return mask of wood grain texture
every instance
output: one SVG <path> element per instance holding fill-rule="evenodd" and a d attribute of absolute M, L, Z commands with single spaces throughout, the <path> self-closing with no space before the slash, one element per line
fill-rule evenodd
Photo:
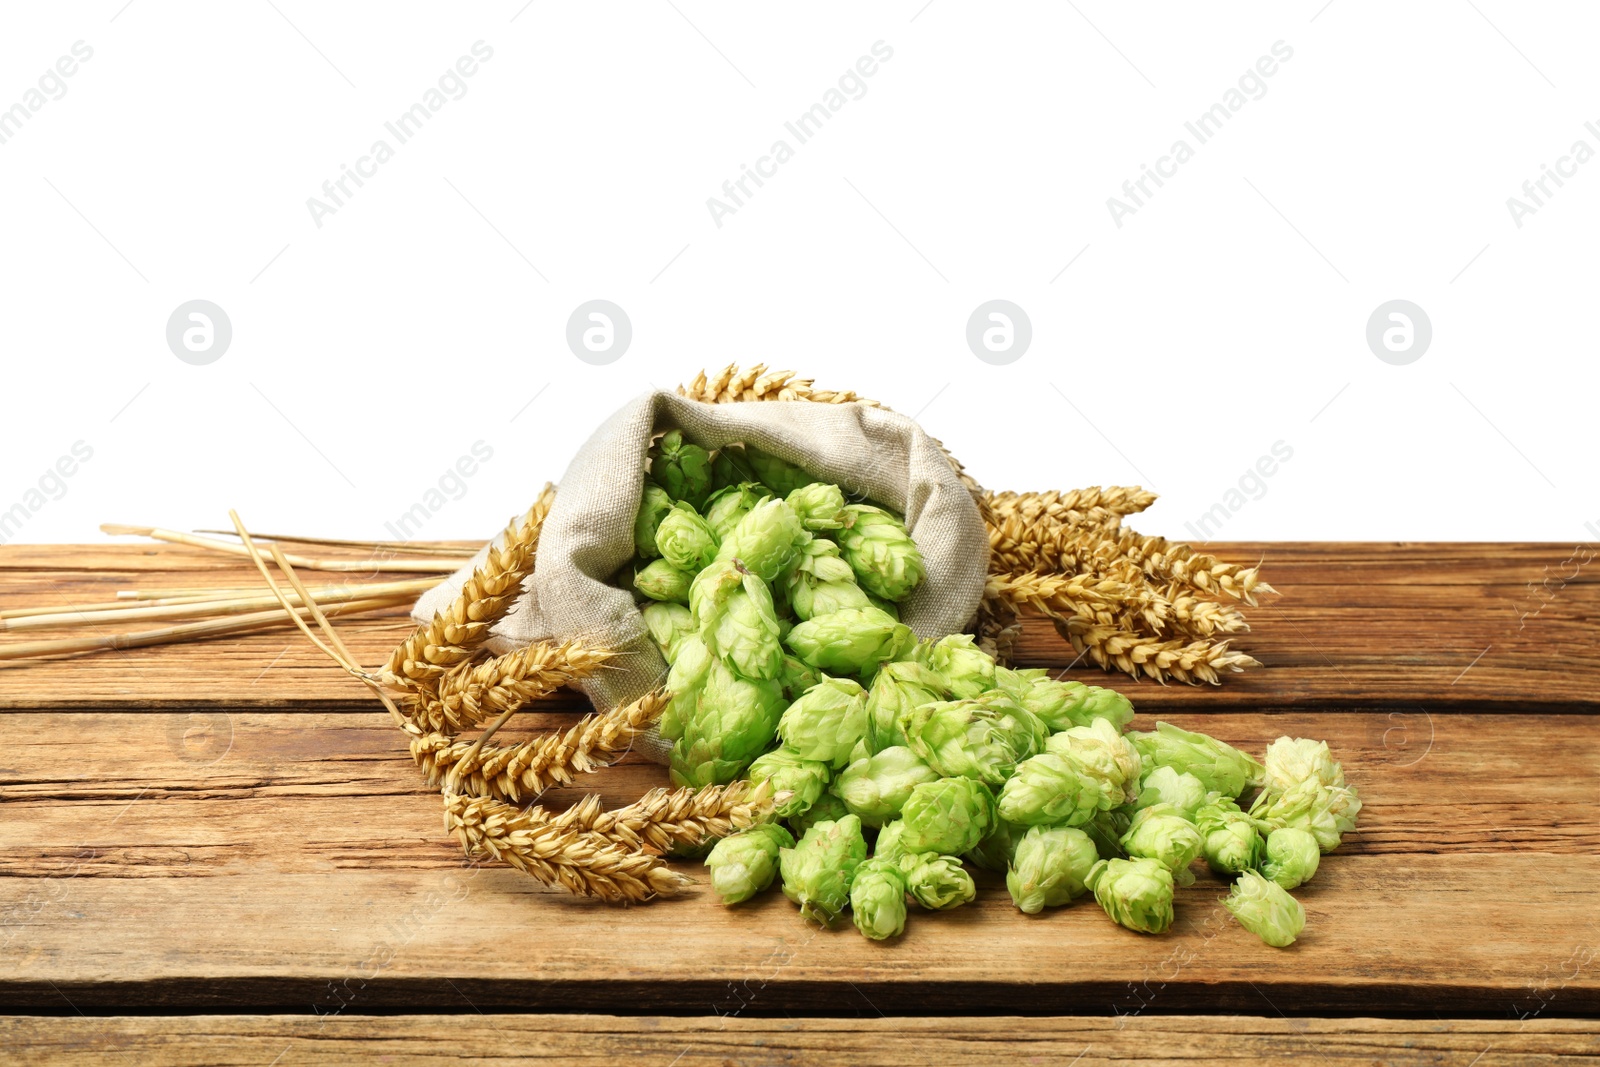
<path fill-rule="evenodd" d="M 1429 711 L 1470 710 L 1522 712 L 1600 709 L 1600 649 L 1592 623 L 1600 611 L 1599 567 L 1560 544 L 1217 543 L 1205 547 L 1226 560 L 1263 563 L 1265 575 L 1282 593 L 1246 613 L 1255 629 L 1238 642 L 1267 667 L 1231 677 L 1220 687 L 1161 686 L 1079 665 L 1069 676 L 1122 689 L 1147 708 L 1200 711 L 1269 710 L 1291 705 L 1367 709 L 1424 705 Z M 201 643 L 17 664 L 0 662 L 0 707 L 45 708 L 59 705 L 63 686 L 80 708 L 270 707 L 320 710 L 368 706 L 364 690 L 290 629 Z M 247 562 L 179 546 L 44 546 L 0 545 L 0 574 L 7 606 L 56 605 L 113 598 L 117 589 L 142 585 L 250 586 L 256 584 Z M 407 631 L 403 611 L 340 627 L 363 662 L 379 663 Z M 1064 667 L 1074 658 L 1049 626 L 1031 622 L 1019 646 L 1019 661 L 1026 665 Z"/>
<path fill-rule="evenodd" d="M 1366 802 L 1359 828 L 1302 892 L 1308 931 L 1291 950 L 1270 950 L 1231 922 L 1209 877 L 1181 893 L 1175 930 L 1149 938 L 1114 927 L 1090 900 L 1031 919 L 1016 913 L 997 878 L 984 875 L 978 903 L 945 915 L 916 914 L 900 942 L 872 945 L 850 929 L 815 930 L 776 892 L 747 908 L 722 909 L 704 888 L 681 899 L 623 911 L 564 896 L 506 868 L 469 866 L 443 835 L 439 798 L 423 786 L 399 735 L 365 691 L 288 630 L 191 645 L 0 666 L 0 1011 L 64 1014 L 205 1011 L 334 1015 L 335 1028 L 372 1012 L 604 1011 L 738 1016 L 749 1032 L 696 1045 L 685 1061 L 761 1062 L 801 1053 L 824 1062 L 869 1062 L 882 1050 L 927 1047 L 963 1055 L 1071 1060 L 1095 1032 L 1109 1055 L 1186 1062 L 1309 1048 L 1357 1061 L 1415 1054 L 1416 1062 L 1470 1062 L 1479 1025 L 1505 1049 L 1551 1058 L 1593 1054 L 1590 1025 L 1539 1029 L 1557 1016 L 1600 1016 L 1600 857 L 1597 602 L 1592 569 L 1573 570 L 1566 545 L 1211 545 L 1223 558 L 1265 562 L 1283 595 L 1255 610 L 1244 645 L 1269 665 L 1215 688 L 1165 687 L 1075 667 L 1072 676 L 1129 692 L 1146 727 L 1158 716 L 1257 751 L 1280 733 L 1327 738 Z M 120 587 L 252 584 L 243 562 L 177 547 L 52 548 L 0 546 L 0 575 L 7 607 L 112 598 Z M 8 1021 L 22 1044 L 59 1022 L 60 1055 L 105 1054 L 97 1034 L 116 1033 L 154 1058 L 197 1059 L 241 1041 L 238 1062 L 252 1062 L 258 1037 L 303 1039 L 306 1058 L 329 1057 L 369 1036 L 402 1057 L 436 1055 L 449 1023 L 313 1036 L 305 1019 Z M 506 1030 L 557 1057 L 655 1055 L 637 1034 L 705 1022 L 564 1023 L 519 1016 Z M 986 1013 L 1123 1016 L 1122 1027 L 1154 1027 L 1150 1055 L 1104 1036 L 1107 1021 L 874 1020 L 881 1014 L 958 1016 Z M 1463 1013 L 1511 1023 L 1376 1023 L 1369 1037 L 1332 1038 L 1350 1020 L 1279 1020 L 1279 1014 Z M 620 802 L 663 780 L 661 769 L 631 758 L 583 783 Z M 366 662 L 379 663 L 410 626 L 397 612 L 345 629 Z M 1047 627 L 1029 627 L 1021 646 L 1024 663 L 1064 668 L 1072 655 Z M 517 719 L 506 739 L 570 722 L 579 702 L 568 697 Z M 1279 1022 L 1165 1019 L 1197 1011 L 1269 1016 Z M 863 1017 L 802 1027 L 760 1020 L 787 1014 Z"/>
<path fill-rule="evenodd" d="M 733 1067 L 803 1064 L 825 1067 L 889 1067 L 960 1062 L 985 1067 L 1009 1067 L 1020 1062 L 1088 1067 L 1279 1063 L 1388 1064 L 1400 1067 L 1578 1067 L 1600 1064 L 1600 1029 L 1591 1021 L 1539 1019 L 1521 1021 L 1202 1017 L 1091 1018 L 961 1017 L 942 1019 L 784 1020 L 493 1014 L 315 1018 L 271 1016 L 64 1018 L 0 1018 L 0 1040 L 15 1065 L 159 1062 L 180 1067 L 285 1064 L 344 1064 L 369 1056 L 400 1067 L 470 1062 L 486 1065 L 538 1062 L 549 1067 L 587 1067 L 617 1063 L 650 1067 Z"/>
<path fill-rule="evenodd" d="M 1281 732 L 1327 737 L 1366 799 L 1361 828 L 1301 892 L 1309 928 L 1292 950 L 1272 951 L 1233 924 L 1217 902 L 1225 887 L 1207 876 L 1179 895 L 1179 923 L 1166 937 L 1142 937 L 1113 926 L 1090 900 L 1034 918 L 1015 911 L 998 877 L 982 876 L 980 900 L 949 915 L 913 914 L 907 936 L 891 945 L 869 943 L 848 926 L 819 932 L 776 892 L 740 909 L 720 908 L 708 891 L 625 911 L 567 897 L 506 868 L 469 866 L 442 833 L 438 797 L 422 787 L 396 732 L 380 714 L 244 712 L 3 715 L 8 745 L 0 771 L 0 920 L 9 967 L 0 972 L 0 1007 L 42 1012 L 66 996 L 85 1012 L 126 1008 L 304 1011 L 404 1011 L 463 994 L 483 1010 L 588 1010 L 842 1014 L 860 1013 L 1223 1011 L 1348 1012 L 1441 1010 L 1504 1015 L 1549 1001 L 1567 1015 L 1600 1011 L 1592 887 L 1600 875 L 1592 783 L 1600 773 L 1600 739 L 1587 716 L 1439 715 L 1398 722 L 1390 713 L 1319 712 L 1172 717 L 1257 751 Z M 619 801 L 662 781 L 659 767 L 633 762 L 593 776 L 595 787 Z"/>

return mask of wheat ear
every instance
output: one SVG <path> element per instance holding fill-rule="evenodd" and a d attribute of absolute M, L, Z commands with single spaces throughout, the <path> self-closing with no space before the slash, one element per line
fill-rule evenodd
<path fill-rule="evenodd" d="M 769 370 L 763 363 L 742 370 L 736 365 L 731 364 L 718 373 L 709 377 L 703 369 L 688 386 L 679 385 L 678 394 L 706 403 L 765 401 L 806 401 L 828 403 L 858 403 L 877 407 L 875 402 L 859 397 L 854 392 L 819 390 L 814 388 L 813 379 L 800 377 L 790 370 Z"/>
<path fill-rule="evenodd" d="M 455 837 L 469 855 L 484 854 L 505 862 L 550 885 L 559 886 L 575 894 L 593 896 L 612 903 L 641 902 L 672 895 L 692 884 L 691 880 L 667 867 L 658 856 L 623 848 L 600 835 L 540 821 L 503 802 L 492 798 L 445 794 L 444 801 L 446 831 Z"/>
<path fill-rule="evenodd" d="M 740 832 L 772 817 L 774 804 L 778 799 L 768 782 L 737 781 L 726 785 L 671 789 L 660 787 L 651 790 L 633 804 L 605 811 L 599 797 L 591 794 L 559 814 L 538 814 L 552 825 L 594 832 L 627 847 L 662 853 L 678 848 L 694 847 Z"/>
<path fill-rule="evenodd" d="M 1100 487 L 1096 486 L 1078 490 L 1039 492 L 997 492 L 988 494 L 990 504 L 997 515 L 1004 516 L 1015 514 L 1029 520 L 1046 517 L 1068 525 L 1086 521 L 1108 521 L 1114 518 L 1143 511 L 1156 501 L 1157 495 L 1138 486 L 1126 487 L 1120 486 Z"/>
<path fill-rule="evenodd" d="M 510 610 L 521 591 L 522 582 L 533 572 L 540 532 L 554 500 L 554 488 L 548 484 L 533 505 L 522 517 L 513 521 L 449 607 L 413 633 L 394 650 L 387 665 L 388 674 L 409 688 L 429 688 L 448 669 L 469 659 L 486 638 L 490 628 Z"/>
<path fill-rule="evenodd" d="M 665 694 L 658 690 L 635 701 L 603 713 L 588 715 L 564 731 L 511 746 L 479 746 L 477 741 L 457 741 L 438 731 L 411 740 L 412 755 L 433 786 L 453 776 L 461 790 L 475 795 L 496 797 L 515 801 L 573 781 L 576 776 L 610 764 L 630 750 L 635 738 L 657 720 L 668 702 Z"/>
<path fill-rule="evenodd" d="M 457 664 L 438 677 L 433 688 L 413 690 L 407 702 L 414 721 L 428 730 L 452 734 L 479 724 L 505 711 L 517 709 L 602 668 L 615 654 L 571 641 L 559 644 L 537 642 L 487 660 Z"/>
<path fill-rule="evenodd" d="M 1256 594 L 1277 592 L 1260 578 L 1259 568 L 1226 563 L 1211 555 L 1197 552 L 1186 544 L 1172 542 L 1160 536 L 1142 535 L 1131 529 L 1114 531 L 1090 527 L 1086 532 L 1105 541 L 1102 551 L 1135 562 L 1150 577 L 1164 581 L 1181 581 L 1208 595 L 1225 594 L 1254 607 L 1257 603 Z"/>
<path fill-rule="evenodd" d="M 1261 665 L 1254 658 L 1229 648 L 1227 640 L 1158 639 L 1101 625 L 1081 618 L 1051 617 L 1056 629 L 1074 648 L 1104 669 L 1121 671 L 1134 677 L 1145 676 L 1160 682 L 1172 678 L 1182 682 L 1218 684 L 1222 673 L 1239 671 Z"/>

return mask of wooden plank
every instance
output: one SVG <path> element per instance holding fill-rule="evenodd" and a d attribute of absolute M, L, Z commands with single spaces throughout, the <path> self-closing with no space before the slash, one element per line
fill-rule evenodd
<path fill-rule="evenodd" d="M 1600 1063 L 1600 1031 L 1592 1021 L 1540 1019 L 1495 1021 L 1153 1016 L 1123 1019 L 998 1017 L 770 1020 L 739 1018 L 708 1020 L 667 1017 L 474 1014 L 314 1018 L 239 1016 L 77 1018 L 0 1017 L 0 1040 L 14 1065 L 119 1063 L 118 1053 L 137 1062 L 157 1061 L 179 1067 L 209 1067 L 214 1064 L 345 1064 L 370 1055 L 403 1067 L 456 1063 L 466 1056 L 478 1063 L 522 1063 L 535 1056 L 545 1067 L 590 1067 L 602 1063 L 690 1067 L 798 1063 L 844 1067 L 956 1062 L 1007 1067 L 1018 1062 L 1072 1064 L 1081 1067 L 1137 1062 L 1142 1065 L 1284 1062 L 1293 1059 L 1422 1067 L 1452 1064 L 1488 1067 L 1579 1067 Z"/>
<path fill-rule="evenodd" d="M 1176 711 L 1266 710 L 1290 704 L 1336 708 L 1425 706 L 1432 710 L 1543 711 L 1565 709 L 1600 710 L 1600 642 L 1594 641 L 1591 620 L 1600 609 L 1594 566 L 1579 567 L 1566 545 L 1237 543 L 1207 546 L 1224 559 L 1264 563 L 1267 576 L 1284 594 L 1246 612 L 1255 629 L 1238 642 L 1268 667 L 1232 677 L 1220 688 L 1156 685 L 1078 665 L 1070 676 L 1123 689 L 1145 706 Z M 196 644 L 17 664 L 0 662 L 0 707 L 54 708 L 65 686 L 77 708 L 272 707 L 311 711 L 370 706 L 365 690 L 288 629 Z M 108 598 L 120 589 L 138 585 L 254 585 L 246 562 L 178 546 L 0 546 L 6 606 L 54 605 Z M 368 664 L 380 663 L 409 627 L 402 611 L 345 627 L 352 648 Z M 1033 624 L 1020 642 L 1020 663 L 1063 668 L 1075 657 L 1047 625 Z"/>
<path fill-rule="evenodd" d="M 1439 716 L 1409 725 L 1411 744 L 1397 745 L 1390 714 L 1319 713 L 1178 718 L 1257 750 L 1282 731 L 1327 737 L 1367 800 L 1362 827 L 1301 892 L 1309 929 L 1292 950 L 1272 951 L 1232 924 L 1217 902 L 1224 886 L 1206 876 L 1179 897 L 1180 923 L 1167 937 L 1142 937 L 1113 926 L 1089 900 L 1034 919 L 1015 912 L 997 878 L 985 876 L 979 902 L 947 915 L 916 914 L 899 943 L 870 944 L 849 928 L 816 931 L 776 892 L 749 907 L 721 909 L 705 890 L 626 912 L 567 897 L 506 868 L 467 866 L 440 830 L 437 796 L 420 787 L 395 730 L 378 715 L 235 712 L 216 720 L 152 714 L 8 714 L 0 793 L 0 912 L 8 967 L 0 972 L 0 1008 L 50 1011 L 64 993 L 83 1011 L 115 1011 L 129 1006 L 264 1011 L 411 1011 L 464 994 L 483 1010 L 733 1011 L 852 1014 L 869 1004 L 886 1013 L 1211 1011 L 1292 1012 L 1454 1011 L 1500 1015 L 1552 1001 L 1545 1014 L 1600 1012 L 1600 970 L 1587 961 L 1568 979 L 1572 959 L 1597 951 L 1591 888 L 1600 874 L 1592 782 L 1600 772 L 1600 739 L 1587 716 Z M 594 776 L 616 800 L 660 780 L 660 769 L 636 764 Z"/>

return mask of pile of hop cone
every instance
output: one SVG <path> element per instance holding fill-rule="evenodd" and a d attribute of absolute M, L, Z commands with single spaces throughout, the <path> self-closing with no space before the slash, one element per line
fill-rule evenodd
<path fill-rule="evenodd" d="M 556 494 L 549 486 L 531 509 L 512 523 L 451 605 L 397 647 L 383 670 L 357 675 L 385 692 L 418 764 L 444 795 L 447 830 L 472 854 L 497 859 L 570 891 L 624 904 L 672 895 L 693 883 L 664 861 L 668 855 L 694 854 L 742 831 L 785 832 L 773 820 L 812 789 L 770 732 L 733 758 L 706 742 L 712 731 L 675 713 L 672 686 L 625 705 L 591 714 L 563 732 L 514 745 L 490 745 L 494 733 L 514 712 L 606 666 L 614 652 L 575 641 L 537 643 L 496 656 L 485 648 L 490 629 L 512 608 L 533 571 L 541 528 Z M 972 635 L 947 639 L 938 655 L 978 655 L 1005 671 L 1025 612 L 1039 612 L 1087 659 L 1100 667 L 1159 680 L 1216 683 L 1223 674 L 1259 664 L 1228 646 L 1246 628 L 1239 606 L 1270 590 L 1256 572 L 1123 527 L 1122 520 L 1155 500 L 1140 488 L 1041 493 L 986 492 L 951 458 L 983 515 L 990 534 L 989 576 Z M 715 470 L 718 457 L 697 455 L 679 438 L 658 442 L 642 518 L 658 541 L 669 511 L 690 510 L 669 524 L 666 539 L 678 556 L 719 572 L 702 593 L 728 648 L 739 647 L 745 671 L 760 676 L 772 653 L 763 633 L 745 642 L 752 569 L 740 554 L 721 561 L 722 535 L 708 546 L 699 527 L 717 521 L 737 544 L 737 523 L 759 503 L 744 486 L 759 485 L 791 508 L 811 536 L 802 580 L 783 574 L 787 604 L 833 622 L 787 629 L 788 652 L 778 652 L 781 677 L 756 678 L 769 692 L 761 719 L 774 725 L 800 702 L 855 698 L 841 688 L 858 653 L 866 655 L 855 674 L 875 686 L 879 675 L 916 689 L 934 651 L 895 620 L 893 602 L 922 577 L 914 546 L 898 516 L 882 508 L 857 504 L 846 534 L 829 536 L 834 487 L 816 486 L 805 472 L 777 467 Z M 657 725 L 679 740 L 674 789 L 657 789 L 630 805 L 607 810 L 595 795 L 557 813 L 529 802 L 623 756 L 642 733 Z M 808 379 L 758 366 L 700 375 L 679 393 L 702 402 L 874 403 L 850 393 L 817 390 Z M 674 636 L 699 627 L 691 607 L 696 570 L 642 554 L 625 579 L 660 608 L 648 613 L 658 640 L 669 653 Z M 816 787 L 814 823 L 832 808 L 838 793 L 894 773 L 891 743 L 868 755 L 870 767 L 851 777 L 853 747 L 822 760 L 841 773 Z M 960 865 L 938 861 L 912 880 L 930 901 L 962 896 Z M 693 488 L 702 477 L 731 491 L 721 513 Z M 853 572 L 861 599 L 842 589 L 841 563 Z M 952 812 L 953 795 L 927 801 L 929 812 Z M 1060 682 L 1102 695 L 1089 700 L 1116 702 L 1111 691 Z M 970 698 L 925 686 L 943 702 Z M 1035 672 L 1009 672 L 1031 686 Z M 849 557 L 876 561 L 863 572 Z"/>

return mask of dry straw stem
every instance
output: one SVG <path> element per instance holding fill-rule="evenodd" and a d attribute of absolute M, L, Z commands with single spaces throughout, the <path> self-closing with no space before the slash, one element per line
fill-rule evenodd
<path fill-rule="evenodd" d="M 534 569 L 540 530 L 554 500 L 555 488 L 548 484 L 528 512 L 510 524 L 500 540 L 466 582 L 450 607 L 419 628 L 393 651 L 386 670 L 403 686 L 429 688 L 448 669 L 470 658 L 487 637 L 489 629 L 508 612 L 521 592 L 522 583 Z"/>
<path fill-rule="evenodd" d="M 405 572 L 446 574 L 455 569 L 457 564 L 448 559 L 328 559 L 288 555 L 288 559 L 293 566 L 314 570 L 360 573 Z M 248 558 L 252 553 L 242 544 L 235 544 L 161 528 L 108 523 L 100 525 L 102 532 L 112 535 L 145 536 L 155 540 L 191 546 Z"/>
<path fill-rule="evenodd" d="M 1018 515 L 1029 520 L 1045 517 L 1069 524 L 1137 513 L 1146 509 L 1157 500 L 1157 495 L 1138 486 L 1126 487 L 1120 486 L 1100 487 L 1096 486 L 1078 490 L 1038 492 L 1020 492 L 1004 491 L 987 494 L 992 508 L 999 516 Z"/>
<path fill-rule="evenodd" d="M 200 619 L 257 612 L 280 605 L 278 599 L 270 594 L 242 597 L 214 598 L 172 603 L 144 603 L 124 601 L 42 609 L 28 609 L 0 614 L 0 630 L 6 631 L 164 619 Z M 315 602 L 325 605 L 385 597 L 411 598 L 433 585 L 431 578 L 407 582 L 355 585 L 311 594 Z M 298 594 L 291 594 L 289 600 L 296 608 L 306 603 Z"/>
<path fill-rule="evenodd" d="M 406 702 L 414 722 L 428 730 L 453 734 L 483 722 L 496 715 L 522 707 L 602 668 L 613 655 L 611 651 L 591 648 L 575 641 L 558 644 L 538 642 L 483 661 L 461 663 L 439 675 L 433 688 L 420 688 L 409 691 Z"/>
<path fill-rule="evenodd" d="M 657 720 L 668 702 L 664 693 L 658 690 L 638 700 L 603 713 L 588 715 L 565 731 L 512 746 L 480 746 L 478 741 L 456 741 L 439 731 L 413 738 L 410 751 L 432 786 L 450 779 L 460 791 L 515 801 L 537 795 L 554 786 L 569 784 L 576 776 L 608 765 L 630 750 L 635 738 Z"/>
<path fill-rule="evenodd" d="M 771 818 L 777 797 L 768 782 L 737 781 L 729 784 L 697 788 L 653 788 L 636 802 L 607 811 L 597 795 L 589 795 L 557 815 L 535 808 L 529 817 L 547 821 L 549 825 L 583 830 L 599 834 L 632 848 L 663 854 L 677 848 L 691 848 L 734 834 Z"/>
<path fill-rule="evenodd" d="M 92 636 L 0 644 L 0 660 L 32 658 L 41 656 L 146 647 L 274 628 L 288 624 L 291 620 L 282 609 L 276 609 L 217 619 L 187 623 L 151 630 Z M 413 596 L 356 599 L 333 606 L 328 614 L 336 616 L 351 615 L 410 604 Z M 310 616 L 309 608 L 297 608 L 295 614 L 304 619 Z"/>
<path fill-rule="evenodd" d="M 444 795 L 445 827 L 469 855 L 485 854 L 505 862 L 550 885 L 559 886 L 575 894 L 593 896 L 612 903 L 642 902 L 676 893 L 692 884 L 690 879 L 668 868 L 658 856 L 618 846 L 604 836 L 550 823 L 493 798 L 448 794 Z"/>

